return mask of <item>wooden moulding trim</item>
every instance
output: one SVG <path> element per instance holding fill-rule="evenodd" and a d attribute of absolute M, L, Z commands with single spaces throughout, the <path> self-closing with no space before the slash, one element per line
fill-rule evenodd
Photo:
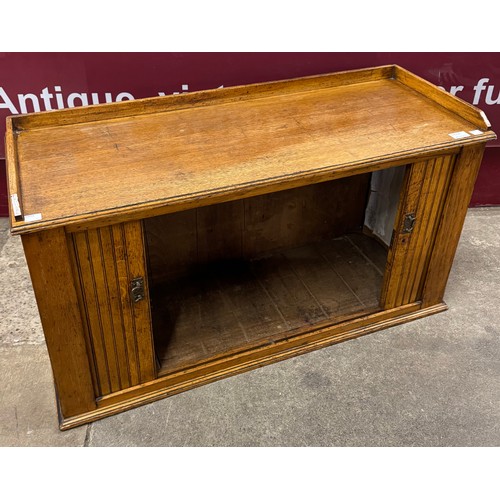
<path fill-rule="evenodd" d="M 136 407 L 179 393 L 192 388 L 284 359 L 315 350 L 379 330 L 444 311 L 447 309 L 445 302 L 422 309 L 420 301 L 389 310 L 383 311 L 301 335 L 218 361 L 219 369 L 214 371 L 212 363 L 197 368 L 198 373 L 188 370 L 160 378 L 154 381 L 117 393 L 112 394 L 98 401 L 98 409 L 73 417 L 61 419 L 60 429 L 65 430 Z"/>
<path fill-rule="evenodd" d="M 307 172 L 301 172 L 288 177 L 267 178 L 257 182 L 231 186 L 223 189 L 190 194 L 168 199 L 162 199 L 74 216 L 25 224 L 21 223 L 12 225 L 11 234 L 23 234 L 35 232 L 44 229 L 66 226 L 67 232 L 75 232 L 112 224 L 171 213 L 203 206 L 235 200 L 341 178 L 388 168 L 446 154 L 458 153 L 464 143 L 475 143 L 480 142 L 476 139 L 466 139 L 437 147 L 402 153 L 381 158 L 375 158 L 339 166 L 331 166 Z M 491 139 L 489 133 L 481 135 L 481 142 Z"/>
<path fill-rule="evenodd" d="M 490 130 L 491 125 L 484 112 L 471 104 L 457 97 L 416 75 L 397 65 L 394 65 L 394 75 L 396 80 L 428 98 L 446 109 L 472 123 L 484 131 Z"/>
<path fill-rule="evenodd" d="M 55 110 L 38 113 L 31 113 L 13 117 L 15 130 L 24 130 L 42 127 L 67 125 L 161 112 L 176 111 L 180 109 L 220 104 L 267 97 L 279 94 L 284 95 L 312 91 L 344 85 L 348 85 L 393 78 L 394 72 L 394 65 L 387 65 L 375 67 L 338 72 L 281 80 L 190 92 L 183 94 L 138 99 L 116 103 L 101 104 L 62 110 Z"/>
<path fill-rule="evenodd" d="M 273 361 L 287 357 L 289 353 L 294 352 L 298 349 L 297 354 L 311 350 L 329 345 L 330 340 L 341 341 L 337 338 L 352 338 L 351 333 L 355 330 L 370 327 L 372 322 L 382 321 L 408 312 L 421 309 L 421 301 L 389 310 L 372 312 L 365 314 L 360 313 L 356 316 L 335 324 L 312 326 L 307 330 L 283 339 L 277 339 L 267 344 L 251 347 L 243 351 L 235 352 L 223 357 L 169 374 L 165 375 L 159 379 L 140 386 L 105 396 L 98 401 L 98 406 L 106 405 L 128 397 L 130 393 L 142 392 L 146 391 L 150 392 L 155 385 L 168 383 L 170 385 L 184 383 L 190 384 L 193 379 L 210 376 L 214 373 L 231 372 L 243 365 L 252 364 L 261 365 L 266 358 L 270 357 Z"/>
<path fill-rule="evenodd" d="M 16 223 L 15 210 L 13 206 L 12 196 L 16 196 L 20 211 L 20 217 L 22 218 L 23 211 L 22 209 L 21 188 L 19 180 L 19 175 L 17 165 L 17 144 L 13 130 L 13 124 L 12 117 L 7 117 L 6 124 L 5 145 L 7 180 L 9 199 L 9 215 L 12 228 Z"/>
<path fill-rule="evenodd" d="M 161 112 L 175 111 L 189 107 L 213 105 L 268 97 L 312 91 L 339 86 L 343 86 L 385 79 L 394 79 L 409 87 L 452 112 L 470 121 L 485 131 L 491 127 L 483 111 L 461 99 L 443 90 L 420 77 L 397 65 L 380 66 L 281 80 L 196 91 L 183 94 L 144 98 L 128 101 L 87 106 L 69 109 L 30 113 L 12 117 L 14 130 L 24 130 L 42 127 L 58 126 L 132 116 Z"/>

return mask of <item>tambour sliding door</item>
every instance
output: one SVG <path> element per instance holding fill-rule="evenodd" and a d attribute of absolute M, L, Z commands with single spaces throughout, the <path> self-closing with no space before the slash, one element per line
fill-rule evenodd
<path fill-rule="evenodd" d="M 385 310 L 421 300 L 424 281 L 434 243 L 456 160 L 456 155 L 445 155 L 408 165 L 404 183 L 398 213 L 396 217 L 392 241 L 389 250 L 388 259 L 381 298 L 381 305 Z"/>
<path fill-rule="evenodd" d="M 74 251 L 75 271 L 78 277 L 80 301 L 87 335 L 87 345 L 97 397 L 102 396 L 134 386 L 154 379 L 156 375 L 156 365 L 154 353 L 151 327 L 150 308 L 142 221 L 133 221 L 88 230 L 70 234 Z"/>

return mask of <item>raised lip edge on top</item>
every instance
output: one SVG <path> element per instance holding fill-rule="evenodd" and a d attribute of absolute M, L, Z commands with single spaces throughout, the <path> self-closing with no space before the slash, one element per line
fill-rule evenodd
<path fill-rule="evenodd" d="M 145 98 L 119 102 L 8 116 L 6 134 L 6 164 L 11 234 L 21 234 L 61 225 L 57 221 L 73 222 L 67 218 L 48 219 L 44 221 L 26 222 L 22 220 L 16 220 L 13 214 L 11 196 L 16 193 L 22 210 L 22 191 L 19 181 L 16 137 L 19 133 L 37 128 L 54 127 L 112 119 L 117 119 L 157 112 L 175 111 L 192 107 L 212 105 L 269 97 L 276 95 L 292 94 L 386 79 L 394 80 L 420 94 L 452 113 L 473 124 L 484 132 L 491 132 L 485 137 L 481 135 L 475 137 L 474 143 L 495 139 L 496 135 L 491 130 L 491 126 L 483 111 L 396 64 L 392 64 L 309 76 L 197 91 L 181 94 Z M 94 218 L 99 218 L 98 214 L 109 211 L 103 210 L 95 213 Z M 461 141 L 457 141 L 456 146 L 460 145 Z"/>

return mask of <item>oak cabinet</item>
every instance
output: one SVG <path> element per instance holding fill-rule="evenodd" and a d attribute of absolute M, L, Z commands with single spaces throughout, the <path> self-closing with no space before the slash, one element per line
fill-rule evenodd
<path fill-rule="evenodd" d="M 73 427 L 233 374 L 444 310 L 443 294 L 486 142 L 496 138 L 483 112 L 395 65 L 354 71 L 81 108 L 8 117 L 6 141 L 12 234 L 21 235 L 51 360 L 57 394 L 61 430 Z"/>

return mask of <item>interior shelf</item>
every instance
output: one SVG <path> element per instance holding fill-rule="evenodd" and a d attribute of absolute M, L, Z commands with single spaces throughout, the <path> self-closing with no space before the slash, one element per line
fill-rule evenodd
<path fill-rule="evenodd" d="M 253 259 L 222 260 L 198 266 L 189 273 L 151 290 L 153 326 L 157 354 L 162 373 L 167 373 L 223 355 L 292 336 L 313 325 L 332 324 L 355 314 L 378 309 L 381 286 L 388 251 L 379 243 L 359 232 L 317 243 L 273 251 Z"/>

